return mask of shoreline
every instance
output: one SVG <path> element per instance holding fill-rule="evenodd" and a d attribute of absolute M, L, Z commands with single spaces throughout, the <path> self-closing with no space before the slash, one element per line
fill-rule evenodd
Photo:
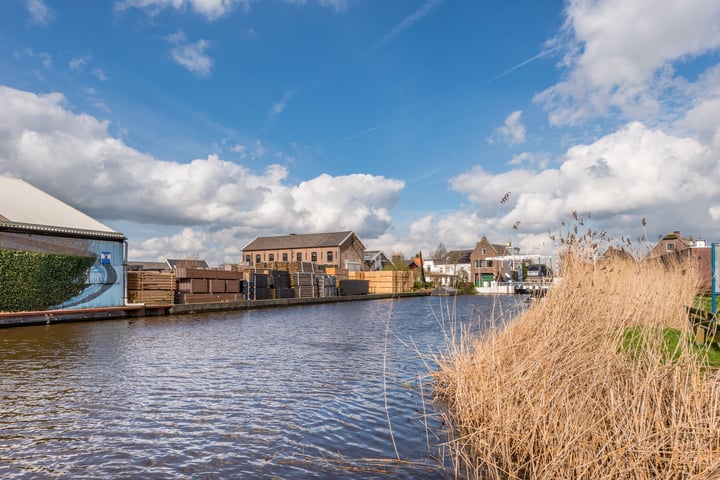
<path fill-rule="evenodd" d="M 71 310 L 52 310 L 25 312 L 0 312 L 0 328 L 8 328 L 37 325 L 130 318 L 136 318 L 232 311 L 266 308 L 278 308 L 295 306 L 345 302 L 417 297 L 430 295 L 430 291 L 416 292 L 319 297 L 258 300 L 245 300 L 188 304 L 147 305 L 143 304 L 130 304 L 120 307 L 113 307 Z"/>

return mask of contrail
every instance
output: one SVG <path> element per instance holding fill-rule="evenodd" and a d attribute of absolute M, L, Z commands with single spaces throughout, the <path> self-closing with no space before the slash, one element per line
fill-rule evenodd
<path fill-rule="evenodd" d="M 420 8 L 404 19 L 380 40 L 373 45 L 374 50 L 375 49 L 383 45 L 407 29 L 427 15 L 443 1 L 441 0 L 427 0 Z"/>
<path fill-rule="evenodd" d="M 363 136 L 375 131 L 385 128 L 384 126 L 380 126 L 376 127 L 373 127 L 359 133 L 358 133 L 346 138 L 346 141 L 354 140 L 355 139 Z"/>
<path fill-rule="evenodd" d="M 555 46 L 555 47 L 542 51 L 538 54 L 508 69 L 500 73 L 481 83 L 480 86 L 483 86 L 514 71 L 538 59 L 547 55 L 560 48 L 560 45 Z"/>

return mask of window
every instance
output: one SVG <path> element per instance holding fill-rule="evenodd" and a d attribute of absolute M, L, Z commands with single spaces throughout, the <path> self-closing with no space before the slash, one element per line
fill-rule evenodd
<path fill-rule="evenodd" d="M 328 251 L 326 255 L 328 263 L 333 261 L 333 253 L 332 251 Z"/>
<path fill-rule="evenodd" d="M 482 248 L 481 253 L 483 254 L 481 255 L 486 255 L 487 253 L 487 252 L 486 248 Z"/>
<path fill-rule="evenodd" d="M 486 260 L 486 267 L 491 268 L 493 267 L 493 260 Z"/>
<path fill-rule="evenodd" d="M 302 260 L 302 253 L 300 252 L 299 251 L 296 255 L 296 261 L 301 262 Z"/>
<path fill-rule="evenodd" d="M 311 252 L 311 262 L 317 262 L 317 252 Z"/>
<path fill-rule="evenodd" d="M 275 258 L 274 254 L 270 253 L 272 254 L 269 254 L 268 259 L 271 263 L 272 262 L 276 259 Z"/>
<path fill-rule="evenodd" d="M 255 263 L 260 263 L 261 261 L 261 256 L 260 254 L 256 254 L 255 259 Z"/>
<path fill-rule="evenodd" d="M 475 262 L 475 267 L 478 268 L 482 268 L 482 260 L 476 259 Z"/>
<path fill-rule="evenodd" d="M 245 262 L 249 264 L 251 261 L 251 254 L 250 256 L 249 254 L 245 256 Z"/>
<path fill-rule="evenodd" d="M 671 242 L 666 244 L 666 251 L 675 251 L 676 248 L 675 243 Z"/>
<path fill-rule="evenodd" d="M 282 260 L 283 262 L 287 262 L 288 260 L 288 253 L 283 253 L 282 256 Z"/>

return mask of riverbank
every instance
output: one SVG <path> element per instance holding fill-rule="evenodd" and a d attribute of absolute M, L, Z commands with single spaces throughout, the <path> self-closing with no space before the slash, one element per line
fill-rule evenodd
<path fill-rule="evenodd" d="M 434 376 L 437 397 L 446 407 L 446 423 L 451 426 L 451 442 L 456 469 L 463 478 L 503 479 L 580 478 L 719 478 L 720 466 L 717 453 L 720 449 L 720 395 L 720 373 L 707 367 L 703 354 L 693 350 L 684 306 L 692 304 L 698 276 L 691 264 L 664 265 L 658 262 L 638 262 L 618 258 L 594 265 L 580 248 L 564 258 L 563 281 L 523 314 L 511 321 L 495 317 L 496 328 L 480 337 L 466 336 L 440 358 Z M 675 352 L 666 351 L 663 328 L 674 328 L 684 333 Z M 640 326 L 645 336 L 634 350 L 626 345 L 627 332 Z"/>
<path fill-rule="evenodd" d="M 392 298 L 407 298 L 430 295 L 430 291 L 380 294 L 352 295 L 323 297 L 228 301 L 207 303 L 185 304 L 175 305 L 171 304 L 150 306 L 142 304 L 132 304 L 121 307 L 116 307 L 70 310 L 51 310 L 31 312 L 0 312 L 0 328 L 33 325 L 126 318 L 133 318 L 155 316 L 243 310 L 266 308 L 276 308 L 305 305 L 376 300 Z"/>

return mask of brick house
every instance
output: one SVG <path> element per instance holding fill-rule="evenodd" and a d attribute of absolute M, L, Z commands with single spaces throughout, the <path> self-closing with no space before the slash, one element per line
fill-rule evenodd
<path fill-rule="evenodd" d="M 517 254 L 517 248 L 510 245 L 494 244 L 490 243 L 486 236 L 483 235 L 481 241 L 477 242 L 475 248 L 470 255 L 471 265 L 471 277 L 474 284 L 477 287 L 483 286 L 484 282 L 488 282 L 497 281 L 502 282 L 507 280 L 505 276 L 509 262 L 506 260 L 496 260 L 492 257 L 498 257 Z M 514 278 L 518 273 L 512 272 Z"/>
<path fill-rule="evenodd" d="M 703 240 L 694 240 L 691 238 L 685 238 L 681 236 L 680 231 L 675 231 L 669 233 L 662 237 L 646 256 L 644 260 L 657 259 L 663 259 L 676 258 L 681 259 L 688 258 L 696 264 L 698 275 L 698 287 L 701 292 L 707 292 L 711 290 L 712 282 L 712 260 L 711 247 Z"/>
<path fill-rule="evenodd" d="M 309 234 L 291 234 L 282 236 L 264 237 L 257 237 L 243 248 L 243 255 L 244 263 L 251 265 L 266 262 L 313 262 L 318 264 L 346 269 L 353 271 L 363 271 L 365 247 L 357 235 L 352 231 Z"/>
<path fill-rule="evenodd" d="M 680 231 L 675 231 L 667 234 L 659 240 L 659 241 L 646 256 L 645 259 L 657 258 L 666 254 L 684 250 L 692 246 L 694 242 L 691 238 L 683 238 L 680 233 Z"/>

